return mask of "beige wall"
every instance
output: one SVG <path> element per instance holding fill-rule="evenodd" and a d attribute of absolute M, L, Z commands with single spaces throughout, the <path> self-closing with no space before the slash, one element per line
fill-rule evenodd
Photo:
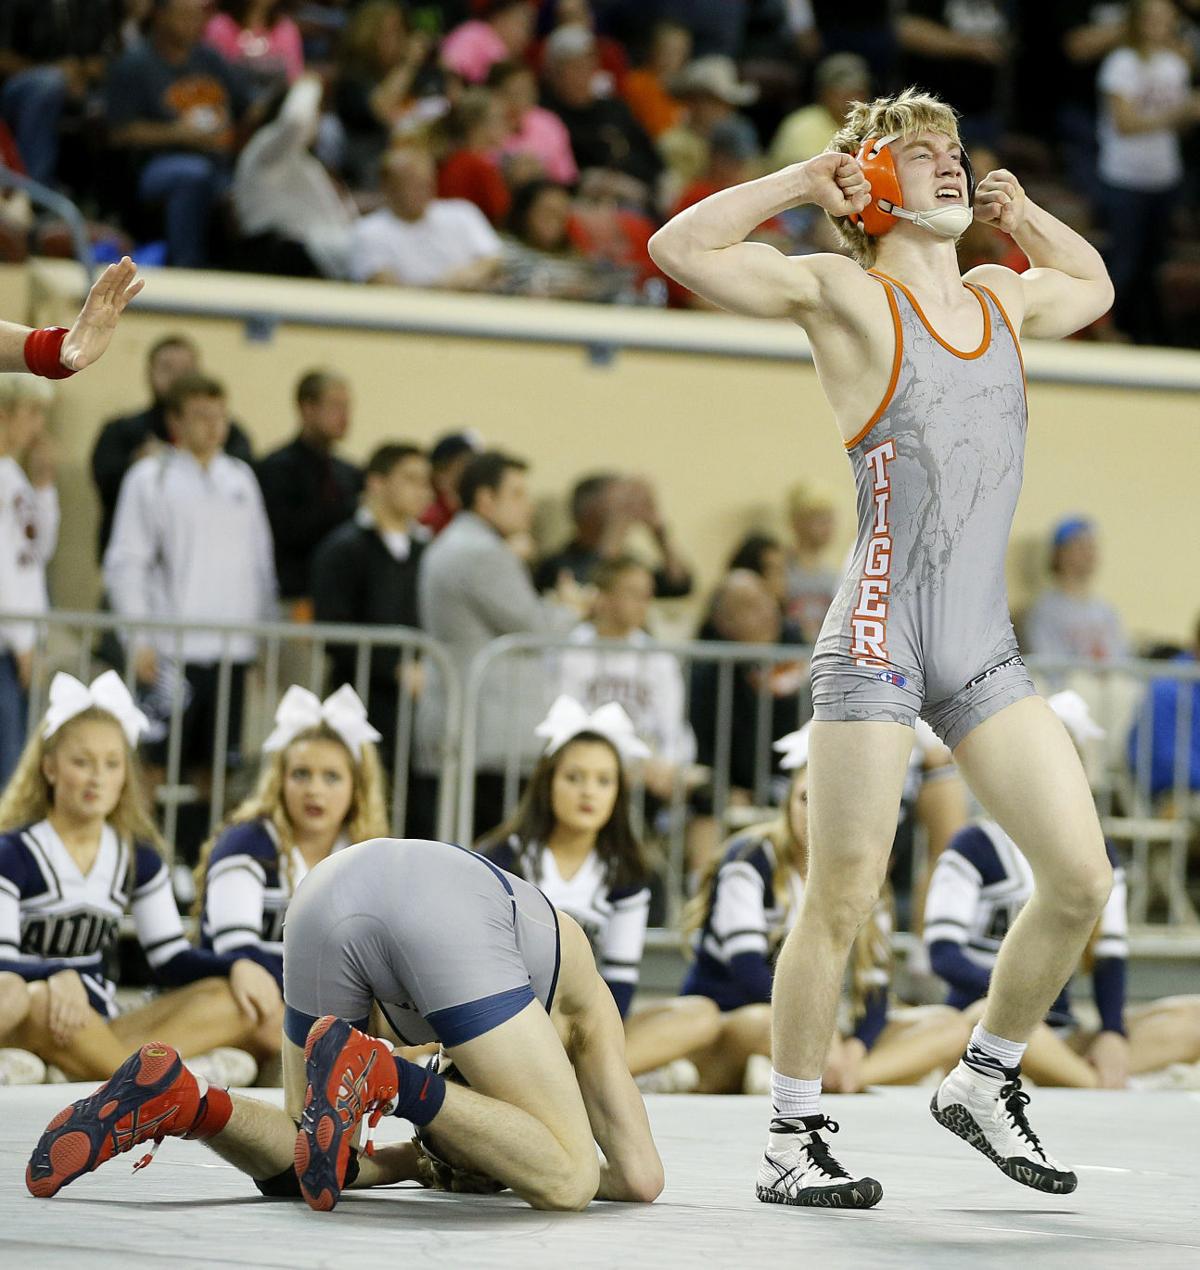
<path fill-rule="evenodd" d="M 99 422 L 144 404 L 144 351 L 162 332 L 185 328 L 202 344 L 207 368 L 227 382 L 235 415 L 247 426 L 260 453 L 285 439 L 292 426 L 290 391 L 300 372 L 314 364 L 341 367 L 354 384 L 358 404 L 347 453 L 360 459 L 385 437 L 428 439 L 457 426 L 474 425 L 491 441 L 533 458 L 535 490 L 554 497 L 589 468 L 614 467 L 646 472 L 657 480 L 666 514 L 709 587 L 740 532 L 776 521 L 786 486 L 800 476 L 820 477 L 845 493 L 837 561 L 851 541 L 851 474 L 810 365 L 629 350 L 607 365 L 593 365 L 579 348 L 280 325 L 268 342 L 248 342 L 242 323 L 223 319 L 176 319 L 134 312 L 104 362 L 61 388 L 56 424 L 62 447 L 63 535 L 52 578 L 59 606 L 91 606 L 98 591 L 93 548 L 97 507 L 86 466 Z M 1195 491 L 1200 464 L 1200 413 L 1195 393 L 1033 384 L 1030 391 L 1032 418 L 1023 498 L 1017 514 L 1010 574 L 1015 609 L 1027 603 L 1046 530 L 1065 511 L 1093 515 L 1103 526 L 1102 591 L 1117 603 L 1134 633 L 1182 639 L 1200 612 L 1199 515 Z M 60 302 L 39 313 L 39 321 L 68 320 Z M 675 634 L 692 615 L 685 605 L 670 623 Z"/>

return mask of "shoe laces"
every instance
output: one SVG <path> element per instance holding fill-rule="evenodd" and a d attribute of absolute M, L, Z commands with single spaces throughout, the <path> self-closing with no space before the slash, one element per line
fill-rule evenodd
<path fill-rule="evenodd" d="M 1038 1137 L 1029 1124 L 1024 1109 L 1031 1101 L 1030 1096 L 1022 1089 L 1019 1077 L 1002 1086 L 1000 1096 L 1010 1120 L 1022 1137 L 1040 1154 L 1044 1157 L 1045 1153 Z"/>
<path fill-rule="evenodd" d="M 133 1163 L 132 1170 L 135 1173 L 140 1170 L 147 1167 L 152 1163 L 155 1156 L 164 1139 L 163 1137 L 156 1137 L 153 1141 L 149 1151 Z"/>
<path fill-rule="evenodd" d="M 826 1116 L 790 1118 L 778 1117 L 772 1121 L 772 1132 L 806 1134 L 809 1141 L 800 1145 L 814 1165 L 828 1177 L 851 1179 L 851 1175 L 832 1154 L 827 1144 L 819 1135 L 819 1131 L 838 1132 L 840 1125 Z M 795 1173 L 795 1168 L 788 1173 Z"/>

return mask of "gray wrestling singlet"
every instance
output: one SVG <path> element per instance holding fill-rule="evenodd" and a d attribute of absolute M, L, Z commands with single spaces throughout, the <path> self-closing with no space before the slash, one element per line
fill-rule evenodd
<path fill-rule="evenodd" d="M 912 294 L 901 283 L 871 271 L 886 291 L 895 330 L 896 350 L 890 387 L 871 421 L 847 447 L 857 483 L 858 533 L 854 558 L 824 621 L 812 662 L 814 717 L 819 720 L 877 720 L 913 724 L 919 712 L 951 749 L 977 724 L 1035 690 L 1019 654 L 1006 599 L 1005 554 L 1021 483 L 1027 419 L 1023 367 L 1017 339 L 998 300 L 988 289 L 966 284 L 982 306 L 984 331 L 977 350 L 954 350 L 931 329 Z"/>

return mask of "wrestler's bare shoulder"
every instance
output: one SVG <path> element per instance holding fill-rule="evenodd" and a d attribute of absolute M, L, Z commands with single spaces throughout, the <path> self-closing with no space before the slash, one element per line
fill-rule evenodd
<path fill-rule="evenodd" d="M 1003 265 L 989 263 L 976 266 L 963 275 L 963 281 L 990 290 L 1000 303 L 1015 331 L 1020 332 L 1024 321 L 1026 306 L 1026 297 L 1022 275 Z"/>

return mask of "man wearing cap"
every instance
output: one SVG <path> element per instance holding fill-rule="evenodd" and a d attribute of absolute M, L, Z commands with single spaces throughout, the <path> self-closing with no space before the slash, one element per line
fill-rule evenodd
<path fill-rule="evenodd" d="M 584 27 L 569 25 L 558 27 L 544 43 L 543 72 L 547 106 L 562 119 L 570 135 L 572 149 L 581 171 L 592 167 L 623 172 L 653 190 L 662 166 L 655 146 L 621 98 L 598 96 L 596 80 L 598 61 L 595 36 Z"/>
<path fill-rule="evenodd" d="M 804 643 L 814 643 L 840 582 L 838 572 L 828 564 L 827 554 L 834 532 L 834 497 L 825 486 L 812 482 L 799 482 L 792 487 L 787 496 L 787 513 L 794 537 L 787 568 L 787 616 L 799 627 Z"/>
<path fill-rule="evenodd" d="M 1050 567 L 1052 580 L 1030 609 L 1025 622 L 1025 646 L 1031 654 L 1105 661 L 1130 655 L 1129 643 L 1120 617 L 1112 604 L 1093 593 L 1093 582 L 1098 562 L 1097 540 L 1094 525 L 1086 518 L 1073 516 L 1061 520 L 1053 531 Z"/>
<path fill-rule="evenodd" d="M 779 126 L 769 149 L 769 164 L 774 170 L 810 159 L 824 150 L 832 137 L 843 125 L 850 107 L 854 102 L 868 99 L 870 87 L 870 71 L 865 59 L 853 53 L 836 53 L 818 63 L 815 74 L 815 101 L 785 117 Z"/>

